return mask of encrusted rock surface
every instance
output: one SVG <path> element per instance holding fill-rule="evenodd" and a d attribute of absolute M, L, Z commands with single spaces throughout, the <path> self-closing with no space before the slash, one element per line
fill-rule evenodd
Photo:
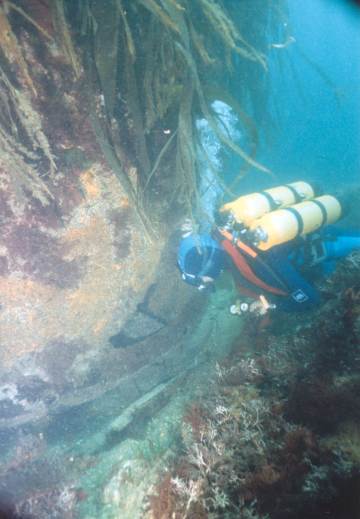
<path fill-rule="evenodd" d="M 183 311 L 191 295 L 180 284 L 176 273 L 174 248 L 163 261 L 159 273 L 159 264 L 171 231 L 170 227 L 155 240 L 149 240 L 134 205 L 122 187 L 118 177 L 106 161 L 90 116 L 88 85 L 78 55 L 66 40 L 66 24 L 56 28 L 49 3 L 33 0 L 25 6 L 20 2 L 9 3 L 8 10 L 0 5 L 0 21 L 7 32 L 0 45 L 2 51 L 1 64 L 2 92 L 0 118 L 0 332 L 0 429 L 36 422 L 67 408 L 90 401 L 119 384 L 121 379 L 151 363 L 156 356 L 172 346 Z M 158 373 L 155 382 L 140 381 L 137 390 L 125 392 L 123 405 L 137 398 L 159 379 Z M 123 157 L 123 164 L 136 184 L 136 170 L 130 157 Z M 103 109 L 101 95 L 91 98 L 91 105 L 100 118 Z M 176 293 L 177 302 L 170 317 L 165 315 Z M 150 348 L 143 348 L 144 339 L 151 334 Z M 144 353 L 139 354 L 139 343 Z"/>
<path fill-rule="evenodd" d="M 0 319 L 1 335 L 1 378 L 3 382 L 2 401 L 8 404 L 3 410 L 0 424 L 5 425 L 7 419 L 17 417 L 22 407 L 23 413 L 43 413 L 48 402 L 58 398 L 61 393 L 98 383 L 102 376 L 101 361 L 109 356 L 109 337 L 118 332 L 141 300 L 152 280 L 162 246 L 159 242 L 155 245 L 148 242 L 115 176 L 99 164 L 95 164 L 79 174 L 79 190 L 82 194 L 80 201 L 67 217 L 67 221 L 55 228 L 46 226 L 46 222 L 30 221 L 22 215 L 5 219 L 1 240 L 1 248 L 7 267 L 0 277 L 1 303 Z M 118 350 L 117 357 L 122 358 L 122 353 Z M 12 211 L 7 203 L 5 210 Z M 5 389 L 11 383 L 12 390 Z"/>

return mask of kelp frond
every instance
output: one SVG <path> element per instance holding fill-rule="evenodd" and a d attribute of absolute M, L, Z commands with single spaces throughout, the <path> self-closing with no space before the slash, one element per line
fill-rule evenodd
<path fill-rule="evenodd" d="M 156 17 L 160 19 L 163 24 L 174 32 L 179 33 L 179 28 L 175 21 L 168 14 L 155 0 L 140 0 L 138 1 Z M 172 2 L 161 2 L 166 5 L 171 6 Z"/>
<path fill-rule="evenodd" d="M 125 31 L 128 50 L 129 54 L 131 57 L 132 61 L 135 61 L 136 57 L 136 53 L 135 46 L 131 30 L 129 25 L 127 19 L 126 13 L 123 7 L 122 2 L 121 0 L 117 0 L 117 6 L 121 16 L 124 26 Z"/>
<path fill-rule="evenodd" d="M 31 186 L 36 185 L 35 191 L 37 196 L 42 202 L 46 204 L 46 198 L 53 198 L 51 193 L 35 169 L 30 164 L 39 160 L 38 150 L 41 150 L 48 160 L 50 169 L 49 174 L 52 175 L 57 169 L 54 157 L 51 150 L 50 145 L 42 128 L 41 120 L 37 112 L 33 109 L 30 101 L 27 97 L 25 93 L 19 91 L 10 81 L 0 65 L 0 147 L 2 151 L 2 158 L 4 163 L 5 153 L 7 158 L 6 162 L 8 166 L 10 165 L 14 176 L 19 177 L 19 183 L 26 186 L 26 175 L 31 181 Z M 22 144 L 19 138 L 20 133 L 25 134 L 27 141 L 31 143 L 30 147 Z"/>
<path fill-rule="evenodd" d="M 56 0 L 50 3 L 52 11 L 52 16 L 56 34 L 59 41 L 60 45 L 77 78 L 81 76 L 82 72 L 82 68 L 74 46 L 65 15 L 65 11 L 64 0 Z"/>
<path fill-rule="evenodd" d="M 22 8 L 18 6 L 14 3 L 8 0 L 4 0 L 3 3 L 5 12 L 8 13 L 10 9 L 11 9 L 17 12 L 23 17 L 31 24 L 41 33 L 49 40 L 53 39 L 47 31 L 40 25 L 27 13 Z"/>
<path fill-rule="evenodd" d="M 234 25 L 231 20 L 226 14 L 223 8 L 213 0 L 199 0 L 202 6 L 203 12 L 206 17 L 209 21 L 213 29 L 222 39 L 226 47 L 228 47 L 246 59 L 257 61 L 266 68 L 266 63 L 265 58 L 262 54 L 249 44 Z M 243 46 L 239 47 L 239 42 Z"/>
<path fill-rule="evenodd" d="M 6 1 L 4 4 L 0 6 L 0 48 L 9 63 L 17 66 L 19 71 L 18 74 L 23 79 L 24 86 L 28 87 L 34 97 L 37 97 L 37 92 L 30 75 L 27 64 L 25 60 L 20 46 L 8 19 L 9 5 Z"/>
<path fill-rule="evenodd" d="M 37 165 L 42 163 L 44 156 L 47 160 L 48 171 L 47 176 L 52 178 L 57 169 L 56 162 L 39 114 L 34 105 L 38 97 L 38 92 L 31 75 L 21 42 L 17 38 L 10 21 L 12 10 L 24 18 L 39 32 L 45 36 L 47 40 L 51 40 L 51 36 L 19 6 L 9 1 L 4 1 L 0 6 L 0 58 L 0 146 L 1 152 L 0 161 L 2 169 L 12 172 L 11 180 L 18 195 L 22 199 L 22 192 L 25 188 L 46 205 L 53 196 L 39 172 Z"/>
<path fill-rule="evenodd" d="M 216 59 L 211 57 L 208 52 L 205 45 L 202 35 L 197 32 L 193 25 L 191 21 L 189 21 L 189 28 L 192 41 L 197 52 L 201 58 L 205 65 L 213 65 L 216 63 Z"/>
<path fill-rule="evenodd" d="M 248 42 L 235 18 L 230 15 L 225 0 L 109 0 L 105 10 L 103 0 L 78 0 L 76 9 L 71 0 L 60 0 L 68 5 L 68 11 L 76 10 L 77 31 L 86 36 L 87 46 L 84 50 L 88 73 L 91 68 L 90 83 L 95 93 L 101 92 L 104 97 L 104 114 L 93 113 L 94 118 L 101 118 L 97 125 L 108 126 L 102 133 L 102 139 L 108 139 L 107 146 L 111 147 L 121 168 L 124 187 L 133 191 L 132 195 L 141 214 L 151 214 L 151 185 L 160 179 L 163 165 L 171 162 L 173 181 L 178 196 L 189 209 L 198 201 L 198 166 L 195 119 L 203 116 L 225 147 L 241 157 L 248 166 L 268 173 L 268 169 L 255 159 L 257 135 L 253 124 L 238 103 L 229 103 L 249 134 L 250 146 L 245 150 L 232 140 L 210 107 L 214 100 L 205 84 L 210 76 L 225 75 L 225 68 L 231 73 L 235 59 L 244 63 L 251 62 L 253 67 L 267 69 L 264 52 Z M 124 182 L 128 170 L 137 170 L 137 183 Z M 160 128 L 171 127 L 171 138 L 160 138 Z M 220 81 L 218 89 L 225 90 Z M 263 9 L 271 9 L 266 3 Z M 99 81 L 95 87 L 96 77 Z"/>
<path fill-rule="evenodd" d="M 56 171 L 56 161 L 36 106 L 41 102 L 41 96 L 24 42 L 19 22 L 22 17 L 29 32 L 41 35 L 44 47 L 53 48 L 53 40 L 58 43 L 77 80 L 82 78 L 97 139 L 149 233 L 153 233 L 150 221 L 157 201 L 159 185 L 172 186 L 167 192 L 182 202 L 190 213 L 199 201 L 199 164 L 196 119 L 205 118 L 221 143 L 240 157 L 245 165 L 267 172 L 267 168 L 256 160 L 257 134 L 255 126 L 244 110 L 239 99 L 234 100 L 226 89 L 226 76 L 250 66 L 263 71 L 266 67 L 265 49 L 247 41 L 242 26 L 227 0 L 106 0 L 56 0 L 49 2 L 52 15 L 52 27 L 34 19 L 26 3 L 15 0 L 1 0 L 0 6 L 0 134 L 1 160 L 12 161 L 11 169 L 22 184 L 27 178 L 44 203 L 51 197 L 46 177 L 53 177 Z M 210 108 L 214 99 L 222 99 L 232 108 L 248 138 L 246 149 L 234 142 L 219 118 Z M 264 3 L 264 12 L 280 0 Z M 101 104 L 93 101 L 102 98 Z M 37 170 L 40 163 L 42 174 Z"/>

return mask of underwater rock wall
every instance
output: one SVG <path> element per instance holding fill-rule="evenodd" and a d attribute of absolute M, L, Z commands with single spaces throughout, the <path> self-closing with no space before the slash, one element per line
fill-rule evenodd
<path fill-rule="evenodd" d="M 0 315 L 2 348 L 1 352 L 3 408 L 1 425 L 8 425 L 22 423 L 46 414 L 48 405 L 54 406 L 64 391 L 73 394 L 74 402 L 80 389 L 100 382 L 106 372 L 107 383 L 111 377 L 107 364 L 114 361 L 113 347 L 108 343 L 108 338 L 118 332 L 143 295 L 151 281 L 154 268 L 158 260 L 159 250 L 146 242 L 118 182 L 105 166 L 96 163 L 79 174 L 78 202 L 69 213 L 50 227 L 48 221 L 41 221 L 41 207 L 30 216 L 23 212 L 8 217 L 3 227 L 2 240 L 3 262 L 6 266 L 1 275 L 2 306 Z M 7 191 L 8 201 L 5 207 L 10 213 L 11 192 Z M 121 358 L 121 352 L 114 352 Z"/>
<path fill-rule="evenodd" d="M 0 248 L 0 343 L 0 428 L 8 428 L 48 419 L 49 414 L 93 400 L 118 385 L 121 378 L 138 371 L 176 342 L 178 333 L 175 329 L 192 294 L 181 286 L 176 272 L 174 248 L 162 262 L 161 275 L 156 279 L 158 264 L 171 230 L 151 242 L 132 202 L 122 188 L 116 174 L 106 163 L 93 128 L 88 107 L 87 87 L 82 68 L 72 46 L 60 8 L 55 18 L 47 3 L 34 0 L 28 15 L 21 2 L 0 5 L 0 23 L 6 32 L 1 44 L 0 60 L 2 85 L 0 127 L 0 207 L 1 225 Z M 143 376 L 137 390 L 127 390 L 122 405 L 137 398 L 164 377 L 157 366 L 155 378 L 149 382 Z M 124 162 L 136 183 L 136 171 L 128 157 Z M 141 354 L 135 345 L 149 337 L 151 341 Z M 100 112 L 102 97 L 94 96 L 91 105 Z M 176 302 L 170 315 L 165 315 L 175 295 Z"/>

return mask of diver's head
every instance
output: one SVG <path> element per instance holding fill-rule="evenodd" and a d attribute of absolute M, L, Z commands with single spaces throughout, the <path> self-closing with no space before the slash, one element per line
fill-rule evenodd
<path fill-rule="evenodd" d="M 178 255 L 178 265 L 182 274 L 182 279 L 186 282 L 196 287 L 201 290 L 212 284 L 212 283 L 220 274 L 225 267 L 226 253 L 216 241 L 208 234 L 200 234 L 196 235 L 192 234 L 181 240 Z"/>

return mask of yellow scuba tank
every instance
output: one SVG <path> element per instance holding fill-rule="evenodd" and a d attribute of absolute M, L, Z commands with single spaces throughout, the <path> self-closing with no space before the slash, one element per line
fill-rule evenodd
<path fill-rule="evenodd" d="M 237 222 L 247 226 L 251 225 L 252 221 L 275 209 L 297 203 L 305 199 L 313 198 L 315 195 L 314 191 L 310 184 L 302 181 L 284 185 L 247 195 L 242 196 L 232 202 L 225 204 L 220 208 L 220 212 L 231 212 Z"/>
<path fill-rule="evenodd" d="M 335 197 L 328 195 L 324 195 L 319 197 L 268 213 L 252 222 L 250 228 L 256 247 L 264 251 L 272 247 L 289 241 L 300 235 L 304 235 L 313 232 L 325 224 L 333 223 L 339 219 L 341 215 L 341 206 L 339 202 Z"/>

